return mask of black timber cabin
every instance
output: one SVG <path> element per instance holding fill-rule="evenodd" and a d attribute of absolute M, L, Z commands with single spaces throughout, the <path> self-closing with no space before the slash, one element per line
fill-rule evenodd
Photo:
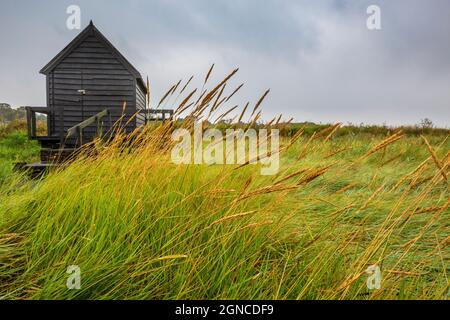
<path fill-rule="evenodd" d="M 94 25 L 92 22 L 46 65 L 40 71 L 46 78 L 47 107 L 27 107 L 27 117 L 29 138 L 38 140 L 43 148 L 57 149 L 63 147 L 75 147 L 90 141 L 99 134 L 100 126 L 102 132 L 106 132 L 119 120 L 122 125 L 121 130 L 131 132 L 146 121 L 146 99 L 147 89 L 140 74 L 131 64 L 106 38 Z M 42 113 L 47 114 L 47 136 L 36 136 L 36 113 Z"/>

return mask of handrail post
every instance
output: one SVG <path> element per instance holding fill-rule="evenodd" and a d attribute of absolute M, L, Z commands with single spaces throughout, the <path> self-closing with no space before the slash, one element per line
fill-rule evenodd
<path fill-rule="evenodd" d="M 82 128 L 78 126 L 77 128 L 76 126 L 76 128 L 78 135 L 78 142 L 80 146 L 81 147 L 83 143 L 82 142 L 83 137 L 82 134 Z"/>
<path fill-rule="evenodd" d="M 96 132 L 97 136 L 99 137 L 101 133 L 100 132 L 100 120 L 98 116 L 95 116 L 96 128 L 97 129 Z"/>
<path fill-rule="evenodd" d="M 109 132 L 109 136 L 107 138 L 112 135 L 112 120 L 111 113 L 107 108 L 107 112 L 109 124 L 109 128 L 107 132 Z"/>
<path fill-rule="evenodd" d="M 31 129 L 32 137 L 36 137 L 37 136 L 36 129 L 36 112 L 32 111 L 31 116 Z"/>
<path fill-rule="evenodd" d="M 25 107 L 26 113 L 27 124 L 27 128 L 28 138 L 31 139 L 32 139 L 31 124 L 31 112 L 30 107 Z"/>
<path fill-rule="evenodd" d="M 50 136 L 51 134 L 51 113 L 49 113 L 46 115 L 47 121 L 47 136 Z"/>

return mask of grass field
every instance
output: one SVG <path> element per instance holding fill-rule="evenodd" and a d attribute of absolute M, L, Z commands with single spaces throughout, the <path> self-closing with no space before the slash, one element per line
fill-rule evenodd
<path fill-rule="evenodd" d="M 7 299 L 388 299 L 445 299 L 449 293 L 450 195 L 448 181 L 450 173 L 450 139 L 448 131 L 429 131 L 423 136 L 392 130 L 372 130 L 351 131 L 333 126 L 311 132 L 308 127 L 282 139 L 280 172 L 272 176 L 262 176 L 257 165 L 175 165 L 171 162 L 169 137 L 172 122 L 156 128 L 150 127 L 135 136 L 133 144 L 123 143 L 121 135 L 107 145 L 98 141 L 90 148 L 91 157 L 83 153 L 64 170 L 53 172 L 41 180 L 32 180 L 11 171 L 12 161 L 36 157 L 36 145 L 26 142 L 23 133 L 11 132 L 0 141 L 2 177 L 0 192 L 0 297 Z M 72 265 L 80 266 L 82 288 L 70 291 L 66 286 L 67 268 Z M 367 268 L 374 265 L 382 269 L 381 289 L 369 289 L 366 284 L 368 277 Z"/>
<path fill-rule="evenodd" d="M 14 128 L 9 128 L 3 132 L 0 126 L 0 185 L 7 183 L 12 173 L 13 165 L 16 162 L 30 162 L 38 160 L 39 146 L 35 141 L 29 141 L 26 133 L 23 128 L 10 126 Z"/>
<path fill-rule="evenodd" d="M 276 299 L 440 299 L 447 296 L 449 251 L 449 190 L 442 173 L 436 166 L 423 140 L 416 136 L 404 136 L 367 157 L 361 158 L 387 137 L 362 134 L 328 139 L 301 138 L 282 154 L 281 170 L 277 176 L 261 176 L 257 167 L 250 165 L 234 170 L 235 166 L 174 166 L 150 139 L 126 153 L 116 144 L 105 149 L 95 158 L 80 159 L 63 171 L 54 173 L 39 181 L 29 181 L 17 175 L 8 175 L 8 183 L 3 182 L 0 193 L 0 294 L 6 298 L 179 299 L 183 298 Z M 429 138 L 438 159 L 443 159 L 448 173 L 450 141 L 443 136 Z M 380 290 L 367 290 L 365 269 L 374 264 L 381 267 L 383 279 Z M 79 265 L 82 273 L 81 290 L 67 290 L 66 285 L 68 265 Z M 18 155 L 32 155 L 36 147 L 27 145 L 15 149 Z M 16 159 L 10 151 L 2 153 L 2 167 L 10 168 L 5 159 Z M 2 141 L 2 147 L 15 140 L 23 135 L 15 134 Z"/>

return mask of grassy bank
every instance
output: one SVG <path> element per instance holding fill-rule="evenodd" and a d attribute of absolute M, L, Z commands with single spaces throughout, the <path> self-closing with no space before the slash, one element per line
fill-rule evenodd
<path fill-rule="evenodd" d="M 299 299 L 327 299 L 334 298 L 357 299 L 441 299 L 448 291 L 449 187 L 422 138 L 405 136 L 376 150 L 386 137 L 354 136 L 310 139 L 302 137 L 282 154 L 281 170 L 277 176 L 261 176 L 258 168 L 251 164 L 238 169 L 233 166 L 173 165 L 160 143 L 161 133 L 157 130 L 149 133 L 132 149 L 125 149 L 121 143 L 114 143 L 106 148 L 98 146 L 98 157 L 79 159 L 64 171 L 53 173 L 39 182 L 14 179 L 0 191 L 0 295 L 7 298 L 180 299 L 184 298 Z M 436 156 L 443 161 L 448 174 L 450 141 L 444 137 L 428 137 Z M 374 264 L 380 266 L 383 274 L 382 287 L 378 290 L 367 290 L 365 269 Z M 80 265 L 83 282 L 80 290 L 68 290 L 66 286 L 68 265 Z"/>
<path fill-rule="evenodd" d="M 398 130 L 371 129 L 351 132 L 337 125 L 311 130 L 304 125 L 281 138 L 280 171 L 274 176 L 262 176 L 258 165 L 175 165 L 169 157 L 173 145 L 169 136 L 176 125 L 191 129 L 187 116 L 184 122 L 168 122 L 133 133 L 134 139 L 125 143 L 119 134 L 110 144 L 97 141 L 65 169 L 51 173 L 41 180 L 30 180 L 18 174 L 9 175 L 6 183 L 0 184 L 0 297 L 7 299 L 361 299 L 444 299 L 448 294 L 449 287 L 450 197 L 449 187 L 450 165 L 450 138 L 447 131 L 405 133 Z M 176 110 L 184 110 L 192 105 L 191 118 L 217 111 L 227 81 L 234 72 L 213 89 L 194 99 L 195 90 L 182 100 Z M 382 270 L 381 289 L 371 290 L 366 284 L 368 279 L 367 268 L 376 265 Z M 66 271 L 73 264 L 81 269 L 81 289 L 69 290 L 66 285 L 69 275 Z M 250 114 L 247 126 L 254 126 L 260 119 L 262 97 L 253 108 L 244 108 L 237 121 Z M 270 124 L 284 130 L 290 127 L 275 120 Z M 166 96 L 176 94 L 179 83 L 171 88 Z"/>
<path fill-rule="evenodd" d="M 29 141 L 25 131 L 19 130 L 9 131 L 0 136 L 0 185 L 7 183 L 13 173 L 13 167 L 15 162 L 31 162 L 39 160 L 39 149 L 38 144 L 34 141 Z"/>

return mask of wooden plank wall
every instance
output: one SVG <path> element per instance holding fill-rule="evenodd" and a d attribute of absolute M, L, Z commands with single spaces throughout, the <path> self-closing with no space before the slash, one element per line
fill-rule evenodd
<path fill-rule="evenodd" d="M 48 100 L 55 113 L 54 128 L 54 133 L 60 131 L 61 123 L 59 115 L 62 109 L 64 110 L 64 132 L 71 127 L 107 108 L 111 111 L 113 124 L 122 116 L 123 103 L 126 102 L 126 117 L 121 121 L 124 125 L 136 111 L 136 81 L 134 77 L 108 49 L 93 36 L 87 38 L 66 57 L 62 60 L 48 76 Z M 85 138 L 95 136 L 95 126 L 90 126 L 84 130 Z M 129 133 L 136 127 L 136 119 L 130 122 L 126 128 Z M 87 92 L 83 97 L 77 90 L 83 89 Z"/>
<path fill-rule="evenodd" d="M 136 107 L 137 111 L 146 109 L 146 97 L 144 92 L 141 88 L 141 87 L 137 85 L 136 88 Z M 136 116 L 136 125 L 139 126 L 144 124 L 145 122 L 145 117 L 144 113 L 138 113 Z"/>

